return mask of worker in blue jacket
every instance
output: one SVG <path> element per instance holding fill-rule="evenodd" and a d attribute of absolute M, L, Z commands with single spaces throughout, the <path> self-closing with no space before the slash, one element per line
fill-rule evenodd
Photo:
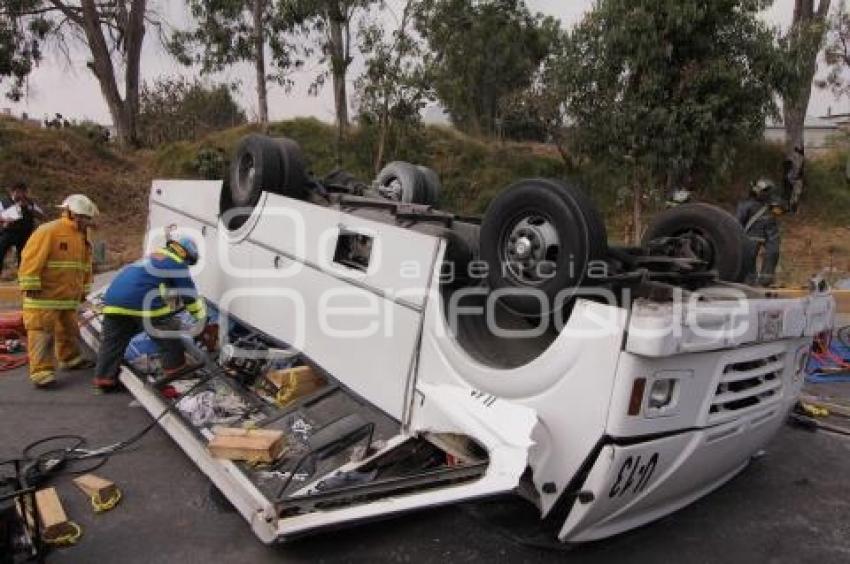
<path fill-rule="evenodd" d="M 186 310 L 200 322 L 206 320 L 206 310 L 203 298 L 198 293 L 188 268 L 198 262 L 198 248 L 192 239 L 182 238 L 176 241 L 172 240 L 149 256 L 123 268 L 111 283 L 104 296 L 103 319 L 100 348 L 98 352 L 94 382 L 95 387 L 105 392 L 117 388 L 120 365 L 131 338 L 146 330 L 162 352 L 162 365 L 165 378 L 183 375 L 201 366 L 197 359 L 187 359 L 185 348 L 179 336 L 181 324 L 169 302 L 176 298 L 182 301 Z M 164 336 L 161 332 L 168 332 L 172 336 Z"/>

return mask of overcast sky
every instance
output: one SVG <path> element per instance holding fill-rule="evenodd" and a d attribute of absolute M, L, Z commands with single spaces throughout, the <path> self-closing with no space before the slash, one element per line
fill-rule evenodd
<path fill-rule="evenodd" d="M 69 118 L 94 120 L 103 123 L 111 122 L 98 85 L 85 65 L 86 57 L 84 52 L 78 49 L 70 63 L 58 54 L 50 53 L 30 78 L 27 98 L 18 104 L 0 100 L 0 107 L 11 107 L 16 114 L 27 112 L 31 117 L 40 118 L 58 112 Z M 333 120 L 332 90 L 327 86 L 317 98 L 307 95 L 307 87 L 316 72 L 315 66 L 295 75 L 296 85 L 289 94 L 276 87 L 270 89 L 269 100 L 271 119 L 279 119 L 311 114 L 327 121 Z M 150 31 L 146 37 L 143 58 L 143 78 L 150 79 L 165 75 L 195 76 L 196 70 L 177 65 L 163 50 L 155 34 Z M 526 0 L 531 9 L 558 17 L 567 28 L 573 26 L 592 5 L 594 0 Z M 255 87 L 251 67 L 240 65 L 224 73 L 213 76 L 213 80 L 239 81 L 241 85 L 239 101 L 252 115 L 256 112 Z M 844 100 L 836 101 L 832 94 L 815 88 L 809 113 L 813 115 L 824 115 L 830 106 L 836 112 L 850 110 L 850 101 Z M 184 25 L 188 18 L 184 2 L 172 0 L 151 0 L 151 4 L 164 12 L 168 20 L 179 26 Z M 790 23 L 794 0 L 776 0 L 773 7 L 762 16 L 771 24 L 784 27 Z M 398 6 L 401 0 L 388 0 L 389 10 L 385 16 L 389 21 L 393 21 L 392 10 Z M 356 60 L 348 79 L 352 82 L 363 66 Z"/>

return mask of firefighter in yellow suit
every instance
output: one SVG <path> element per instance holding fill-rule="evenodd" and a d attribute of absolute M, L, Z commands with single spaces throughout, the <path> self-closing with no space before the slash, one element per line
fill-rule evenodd
<path fill-rule="evenodd" d="M 30 372 L 30 379 L 36 387 L 43 388 L 55 384 L 55 363 L 52 349 L 53 345 L 61 368 L 70 370 L 90 367 L 93 363 L 81 354 L 79 346 L 79 331 L 77 323 L 77 309 L 92 285 L 92 255 L 87 236 L 88 229 L 100 211 L 87 196 L 77 194 L 67 197 L 60 207 L 64 210 L 61 218 L 42 225 L 33 233 L 23 250 L 19 273 L 19 282 L 23 295 L 24 321 L 27 332 Z"/>

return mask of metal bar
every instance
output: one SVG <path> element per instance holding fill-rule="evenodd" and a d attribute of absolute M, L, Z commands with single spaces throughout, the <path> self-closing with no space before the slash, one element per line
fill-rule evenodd
<path fill-rule="evenodd" d="M 364 484 L 358 484 L 328 492 L 313 493 L 284 500 L 278 504 L 279 511 L 284 512 L 290 508 L 306 509 L 310 510 L 328 508 L 330 503 L 351 503 L 354 496 L 358 501 L 362 500 L 362 496 L 376 496 L 388 493 L 402 493 L 422 486 L 439 487 L 447 482 L 468 479 L 483 475 L 490 462 L 479 462 L 468 466 L 453 468 L 443 468 L 413 476 L 404 476 L 375 481 Z"/>

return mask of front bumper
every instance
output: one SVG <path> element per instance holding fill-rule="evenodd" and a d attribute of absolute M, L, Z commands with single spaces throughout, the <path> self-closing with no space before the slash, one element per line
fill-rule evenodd
<path fill-rule="evenodd" d="M 680 509 L 725 483 L 746 466 L 751 458 L 771 439 L 785 420 L 787 409 L 781 404 L 731 422 L 709 428 L 684 432 L 634 444 L 611 442 L 602 447 L 573 507 L 559 534 L 561 541 L 581 542 L 601 539 L 642 525 Z"/>

